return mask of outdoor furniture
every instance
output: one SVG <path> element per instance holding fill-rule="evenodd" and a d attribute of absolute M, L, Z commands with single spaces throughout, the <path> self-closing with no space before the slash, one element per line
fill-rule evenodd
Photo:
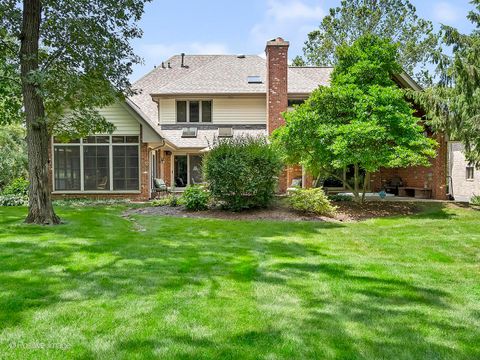
<path fill-rule="evenodd" d="M 287 188 L 287 192 L 290 192 L 295 191 L 300 188 L 302 187 L 302 179 L 300 178 L 297 178 L 293 179 L 291 184 L 289 188 Z"/>
<path fill-rule="evenodd" d="M 107 187 L 108 179 L 109 178 L 105 176 L 105 177 L 102 178 L 100 182 L 99 182 L 97 186 L 97 190 L 105 190 Z"/>
<path fill-rule="evenodd" d="M 384 189 L 386 193 L 390 193 L 395 195 L 399 195 L 399 188 L 403 186 L 404 186 L 402 179 L 398 176 L 394 176 L 394 177 L 386 182 L 384 186 Z"/>
<path fill-rule="evenodd" d="M 156 194 L 166 194 L 170 192 L 171 190 L 167 185 L 163 179 L 154 179 L 154 187 L 153 192 Z"/>
<path fill-rule="evenodd" d="M 427 188 L 415 187 L 400 187 L 398 188 L 399 194 L 397 194 L 401 197 L 413 197 L 419 199 L 430 199 L 432 196 L 432 189 Z"/>

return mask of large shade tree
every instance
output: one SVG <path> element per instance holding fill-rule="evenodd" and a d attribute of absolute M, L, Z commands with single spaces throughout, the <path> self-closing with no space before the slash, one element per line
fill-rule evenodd
<path fill-rule="evenodd" d="M 317 29 L 309 33 L 304 48 L 304 57 L 297 57 L 293 63 L 299 65 L 307 64 L 320 66 L 325 65 L 333 65 L 335 61 L 335 49 L 340 45 L 346 43 L 350 45 L 361 36 L 369 33 L 388 38 L 400 44 L 398 55 L 398 61 L 405 71 L 411 74 L 416 73 L 418 79 L 427 80 L 428 74 L 426 66 L 431 60 L 431 54 L 438 51 L 438 36 L 434 31 L 432 23 L 419 17 L 416 13 L 416 9 L 409 0 L 342 0 L 340 6 L 330 9 L 329 14 L 325 16 Z"/>
<path fill-rule="evenodd" d="M 344 178 L 338 175 L 338 171 L 353 165 L 354 173 L 353 184 L 345 183 L 346 187 L 353 193 L 357 201 L 363 201 L 370 173 L 378 171 L 381 167 L 390 168 L 418 165 L 430 166 L 429 159 L 435 155 L 436 140 L 425 137 L 423 127 L 419 122 L 410 103 L 405 100 L 404 92 L 392 81 L 392 76 L 402 70 L 397 61 L 397 46 L 388 40 L 372 35 L 364 35 L 354 42 L 352 46 L 344 45 L 339 47 L 336 52 L 336 65 L 333 72 L 330 87 L 320 86 L 305 103 L 284 114 L 286 124 L 273 133 L 273 141 L 282 151 L 287 161 L 292 164 L 301 163 L 313 176 L 336 177 L 343 182 Z M 366 175 L 362 185 L 361 173 Z"/>
<path fill-rule="evenodd" d="M 95 109 L 112 103 L 131 92 L 128 77 L 132 71 L 132 65 L 140 61 L 133 51 L 129 43 L 131 39 L 139 37 L 142 33 L 136 24 L 143 13 L 146 0 L 0 0 L 0 79 L 1 83 L 0 122 L 10 122 L 17 117 L 25 122 L 28 154 L 30 188 L 29 193 L 29 211 L 26 221 L 30 223 L 55 224 L 60 221 L 53 208 L 48 180 L 48 169 L 49 163 L 48 148 L 50 137 L 54 133 L 62 137 L 78 137 L 97 132 L 110 132 L 114 128 Z"/>
<path fill-rule="evenodd" d="M 438 84 L 421 93 L 413 93 L 409 94 L 427 111 L 427 115 L 433 127 L 438 130 L 446 132 L 450 137 L 464 143 L 468 160 L 480 167 L 480 0 L 473 0 L 474 10 L 469 12 L 468 19 L 476 26 L 470 34 L 463 34 L 453 27 L 443 25 L 441 32 L 444 44 L 452 48 L 452 55 L 442 54 L 437 58 L 438 68 Z"/>

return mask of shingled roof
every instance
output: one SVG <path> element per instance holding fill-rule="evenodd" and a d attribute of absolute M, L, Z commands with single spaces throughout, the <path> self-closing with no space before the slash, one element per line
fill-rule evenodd
<path fill-rule="evenodd" d="M 164 67 L 158 66 L 132 85 L 139 93 L 130 99 L 149 117 L 151 121 L 156 123 L 157 115 L 157 106 L 152 100 L 152 96 L 195 95 L 207 95 L 247 94 L 255 95 L 266 94 L 266 60 L 260 56 L 254 55 L 239 56 L 235 55 L 186 55 L 184 59 L 185 68 L 181 66 L 181 55 L 176 55 L 164 62 Z M 320 85 L 329 85 L 329 79 L 333 68 L 327 67 L 288 67 L 288 93 L 293 94 L 302 94 L 307 95 Z M 248 83 L 247 76 L 259 76 L 262 81 L 261 83 Z"/>

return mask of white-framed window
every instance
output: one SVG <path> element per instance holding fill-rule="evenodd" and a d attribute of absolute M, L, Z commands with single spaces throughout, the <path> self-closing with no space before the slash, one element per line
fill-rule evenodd
<path fill-rule="evenodd" d="M 53 172 L 54 192 L 140 192 L 140 149 L 139 136 L 135 135 L 128 136 L 118 135 L 98 135 L 79 139 L 71 140 L 67 143 L 53 137 Z"/>
<path fill-rule="evenodd" d="M 197 123 L 201 122 L 204 123 L 208 123 L 212 122 L 212 100 L 176 100 L 176 119 L 177 123 Z"/>
<path fill-rule="evenodd" d="M 474 180 L 475 172 L 475 168 L 473 163 L 468 163 L 466 167 L 466 180 Z"/>

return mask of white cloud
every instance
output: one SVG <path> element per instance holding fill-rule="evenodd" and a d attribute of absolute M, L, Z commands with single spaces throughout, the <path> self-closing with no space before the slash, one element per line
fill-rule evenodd
<path fill-rule="evenodd" d="M 457 21 L 461 17 L 460 10 L 448 2 L 443 1 L 435 4 L 433 10 L 433 15 L 436 20 L 442 23 L 451 23 Z"/>
<path fill-rule="evenodd" d="M 263 47 L 267 40 L 280 36 L 289 41 L 294 48 L 298 51 L 302 46 L 307 37 L 307 34 L 317 26 L 325 15 L 323 8 L 317 4 L 310 5 L 304 0 L 268 0 L 267 5 L 267 10 L 262 20 L 253 26 L 250 33 L 252 41 L 256 46 Z"/>

